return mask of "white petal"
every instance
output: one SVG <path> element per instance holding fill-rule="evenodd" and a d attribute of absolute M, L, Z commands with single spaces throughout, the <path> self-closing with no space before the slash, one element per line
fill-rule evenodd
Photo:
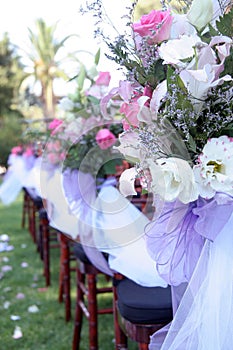
<path fill-rule="evenodd" d="M 137 195 L 137 192 L 135 191 L 134 184 L 137 173 L 134 167 L 133 168 L 127 169 L 121 174 L 119 181 L 119 189 L 122 194 L 126 197 L 127 196 L 133 195 Z"/>

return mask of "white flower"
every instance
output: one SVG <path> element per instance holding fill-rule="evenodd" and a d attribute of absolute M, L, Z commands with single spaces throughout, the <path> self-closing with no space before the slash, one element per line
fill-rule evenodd
<path fill-rule="evenodd" d="M 69 97 L 65 97 L 61 99 L 59 103 L 59 106 L 61 110 L 66 111 L 72 111 L 74 107 L 74 105 L 73 101 L 68 98 Z"/>
<path fill-rule="evenodd" d="M 132 168 L 124 170 L 120 177 L 119 182 L 119 191 L 126 197 L 130 195 L 136 195 L 137 193 L 134 186 L 135 180 L 137 173 L 135 168 L 133 166 Z"/>
<path fill-rule="evenodd" d="M 230 4 L 230 0 L 224 1 L 224 6 L 221 5 L 221 2 L 218 0 L 193 0 L 192 4 L 188 13 L 187 12 L 187 17 L 190 23 L 194 26 L 199 30 L 205 28 L 208 23 L 210 23 L 215 26 L 215 21 L 217 20 L 219 16 L 223 14 L 223 7 L 226 8 L 227 5 Z"/>
<path fill-rule="evenodd" d="M 180 38 L 171 40 L 165 43 L 162 43 L 159 49 L 159 54 L 161 58 L 162 59 L 163 59 L 165 64 L 170 64 L 177 65 L 180 67 L 186 67 L 184 66 L 188 65 L 181 61 L 185 59 L 192 58 L 195 54 L 194 46 L 201 41 L 199 37 L 196 35 L 182 35 Z"/>
<path fill-rule="evenodd" d="M 176 14 L 172 14 L 173 18 L 173 21 L 171 29 L 170 38 L 171 39 L 176 39 L 185 34 L 188 35 L 192 35 L 196 34 L 196 30 L 193 26 L 188 20 L 187 16 L 183 14 L 178 14 L 174 13 Z"/>
<path fill-rule="evenodd" d="M 213 17 L 213 0 L 193 0 L 189 11 L 187 15 L 188 21 L 192 24 L 199 30 L 203 29 L 212 19 Z"/>
<path fill-rule="evenodd" d="M 154 90 L 151 99 L 150 103 L 150 107 L 147 106 L 146 103 L 149 99 L 149 97 L 147 96 L 142 96 L 138 98 L 137 102 L 139 106 L 139 111 L 137 115 L 137 119 L 141 122 L 143 122 L 147 124 L 151 124 L 153 120 L 157 120 L 158 113 L 161 103 L 162 99 L 166 96 L 167 90 L 167 81 L 165 80 L 160 83 L 157 86 Z"/>
<path fill-rule="evenodd" d="M 216 73 L 214 65 L 206 64 L 202 69 L 192 70 L 192 69 L 180 71 L 180 76 L 185 85 L 189 92 L 194 98 L 193 103 L 194 108 L 198 113 L 202 107 L 207 96 L 207 94 L 210 88 L 221 84 L 225 81 L 229 81 L 233 79 L 228 75 L 226 75 L 220 79 L 216 79 Z"/>
<path fill-rule="evenodd" d="M 198 198 L 198 193 L 193 172 L 191 167 L 188 162 L 182 159 L 178 158 L 174 158 L 161 158 L 156 160 L 156 163 L 151 159 L 147 160 L 151 178 L 151 192 L 155 195 L 159 195 L 163 199 L 170 202 L 178 199 L 185 204 L 193 201 Z"/>
<path fill-rule="evenodd" d="M 127 131 L 127 132 L 120 134 L 119 137 L 120 146 L 119 146 L 113 148 L 116 149 L 126 157 L 126 158 L 134 163 L 140 161 L 142 157 L 142 151 L 140 145 L 139 147 L 139 143 L 138 134 L 135 132 Z"/>
<path fill-rule="evenodd" d="M 223 192 L 228 194 L 233 195 L 233 139 L 226 136 L 222 136 L 218 138 L 214 138 L 210 139 L 204 147 L 202 153 L 199 158 L 199 164 L 195 165 L 193 169 L 196 180 L 199 190 L 201 196 L 208 199 L 213 197 L 216 192 Z"/>

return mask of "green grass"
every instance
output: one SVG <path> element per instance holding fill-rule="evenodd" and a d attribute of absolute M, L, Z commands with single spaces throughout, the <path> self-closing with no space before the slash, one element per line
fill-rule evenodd
<path fill-rule="evenodd" d="M 0 203 L 0 234 L 8 234 L 10 238 L 10 244 L 14 246 L 14 250 L 7 252 L 0 252 L 0 273 L 4 265 L 8 265 L 12 267 L 11 271 L 4 272 L 3 276 L 0 280 L 0 350 L 72 350 L 73 319 L 69 322 L 65 322 L 65 312 L 64 303 L 58 303 L 59 249 L 51 249 L 51 286 L 41 292 L 40 289 L 45 287 L 45 281 L 42 271 L 42 262 L 30 235 L 27 229 L 21 229 L 22 207 L 22 194 L 20 194 L 16 201 L 11 206 L 5 206 Z M 114 342 L 113 319 L 112 315 L 99 315 L 99 350 L 114 350 Z M 82 332 L 82 338 L 80 350 L 88 350 L 88 329 L 85 317 Z M 72 272 L 72 313 L 74 311 L 74 307 L 76 291 L 75 284 L 75 276 Z M 23 333 L 23 337 L 17 340 L 12 338 L 15 326 L 19 326 Z M 111 303 L 111 297 L 101 296 L 100 304 L 105 305 Z M 27 308 L 35 304 L 40 311 L 36 313 L 29 313 Z M 136 344 L 129 340 L 129 350 L 133 350 L 138 349 Z M 16 321 L 11 320 L 11 315 L 16 315 L 20 316 L 20 320 Z M 16 297 L 19 292 L 25 295 L 24 299 L 17 299 Z M 28 267 L 21 267 L 22 262 L 27 262 Z M 11 303 L 8 308 L 4 308 L 5 302 Z M 5 257 L 9 259 L 7 263 Z"/>

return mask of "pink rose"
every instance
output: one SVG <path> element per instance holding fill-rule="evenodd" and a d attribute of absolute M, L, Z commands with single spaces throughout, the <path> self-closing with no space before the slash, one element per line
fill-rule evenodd
<path fill-rule="evenodd" d="M 11 154 L 17 155 L 21 154 L 23 150 L 21 146 L 16 146 L 11 149 Z"/>
<path fill-rule="evenodd" d="M 48 127 L 49 130 L 52 130 L 51 135 L 54 135 L 56 133 L 55 129 L 56 129 L 64 122 L 61 120 L 56 118 L 51 122 L 50 123 Z"/>
<path fill-rule="evenodd" d="M 104 150 L 112 146 L 116 142 L 116 138 L 114 134 L 109 130 L 106 128 L 102 128 L 104 129 L 99 130 L 96 135 L 96 141 L 99 147 L 103 150 Z"/>
<path fill-rule="evenodd" d="M 168 39 L 169 39 L 173 18 L 169 10 L 167 11 L 162 11 L 152 10 L 149 14 L 145 15 L 142 16 L 139 22 L 133 24 L 133 28 L 134 32 L 138 33 L 141 37 L 148 37 L 151 39 L 147 42 L 150 44 L 156 44 Z"/>
<path fill-rule="evenodd" d="M 33 155 L 33 149 L 31 147 L 27 147 L 23 154 L 24 156 L 29 157 Z"/>
<path fill-rule="evenodd" d="M 111 76 L 109 72 L 99 72 L 99 75 L 96 81 L 95 82 L 96 85 L 101 85 L 108 86 L 110 82 L 111 78 Z"/>

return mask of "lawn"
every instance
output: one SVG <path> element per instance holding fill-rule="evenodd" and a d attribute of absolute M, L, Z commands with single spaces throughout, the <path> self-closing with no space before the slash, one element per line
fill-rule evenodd
<path fill-rule="evenodd" d="M 10 239 L 9 244 L 13 249 L 9 251 L 0 252 L 0 350 L 71 350 L 73 330 L 73 319 L 69 322 L 65 322 L 65 313 L 64 304 L 58 302 L 59 249 L 51 249 L 51 286 L 45 289 L 45 281 L 42 271 L 42 262 L 30 235 L 27 229 L 21 229 L 22 207 L 22 194 L 20 194 L 16 201 L 11 206 L 5 206 L 0 203 L 0 235 L 7 234 Z M 99 315 L 99 350 L 114 350 L 114 343 L 113 320 L 112 315 Z M 80 350 L 88 350 L 88 332 L 86 320 L 84 318 L 84 325 L 82 331 L 82 340 Z M 76 292 L 75 285 L 75 276 L 72 272 L 72 311 L 74 308 L 75 296 Z M 23 334 L 18 340 L 13 338 L 14 331 L 18 326 Z M 133 350 L 137 349 L 136 343 L 129 342 L 129 349 Z M 108 300 L 103 299 L 99 301 L 103 304 L 111 302 L 107 296 Z M 30 308 L 38 310 L 36 312 L 30 312 Z"/>

